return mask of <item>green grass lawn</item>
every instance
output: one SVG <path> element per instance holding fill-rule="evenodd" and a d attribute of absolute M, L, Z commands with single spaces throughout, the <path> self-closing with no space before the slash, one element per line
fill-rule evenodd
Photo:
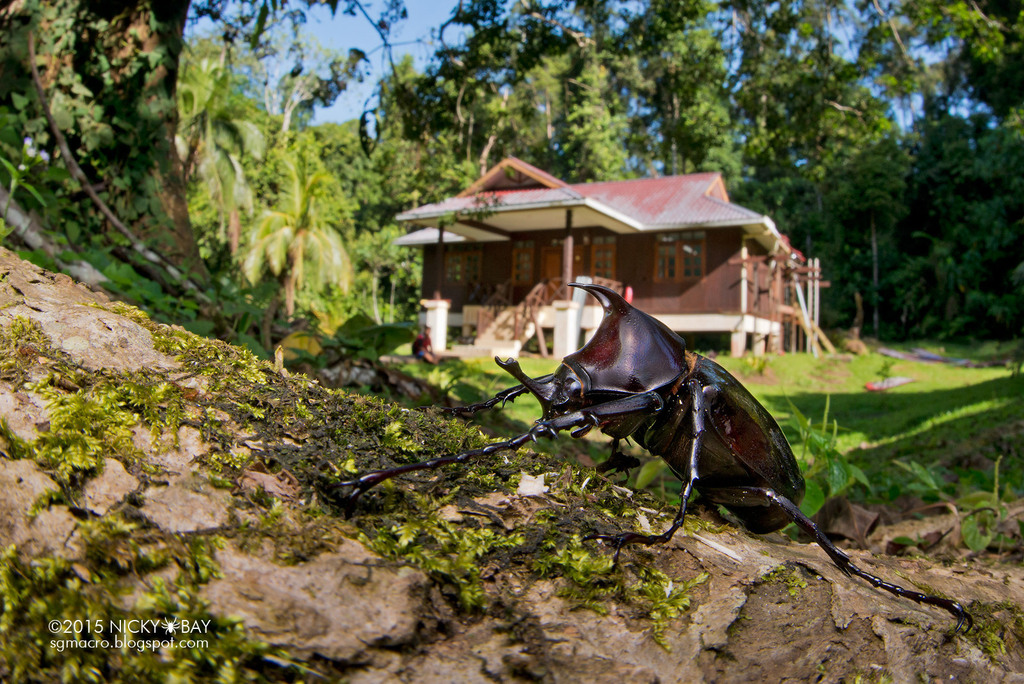
<path fill-rule="evenodd" d="M 816 424 L 819 430 L 827 402 L 829 423 L 838 422 L 835 445 L 845 460 L 864 471 L 871 488 L 857 484 L 845 493 L 855 500 L 890 501 L 909 493 L 928 501 L 943 495 L 959 498 L 975 490 L 991 490 L 995 479 L 995 462 L 1001 458 L 999 472 L 1001 494 L 1016 499 L 1024 494 L 1024 376 L 1013 377 L 1006 367 L 976 368 L 895 360 L 875 353 L 860 356 L 839 356 L 817 359 L 805 354 L 770 356 L 762 368 L 748 359 L 718 358 L 719 362 L 744 383 L 781 424 L 798 455 L 804 451 L 793 407 Z M 421 364 L 408 364 L 402 369 L 448 389 L 460 404 L 479 401 L 517 383 L 489 359 L 473 359 L 465 361 L 448 361 L 435 369 Z M 539 404 L 526 395 L 501 410 L 479 414 L 473 419 L 500 439 L 525 430 L 540 414 Z M 566 437 L 537 445 L 546 452 L 600 460 L 607 451 L 607 440 L 588 438 L 586 446 Z M 868 392 L 863 385 L 886 376 L 912 377 L 915 382 L 883 392 Z M 524 372 L 535 377 L 552 372 L 559 362 L 553 359 L 521 358 Z M 935 488 L 897 464 L 897 460 L 912 468 L 915 462 L 935 478 Z M 671 488 L 671 476 L 654 479 L 654 487 Z M 970 349 L 942 351 L 950 355 L 965 355 Z M 915 345 L 939 351 L 935 346 Z"/>

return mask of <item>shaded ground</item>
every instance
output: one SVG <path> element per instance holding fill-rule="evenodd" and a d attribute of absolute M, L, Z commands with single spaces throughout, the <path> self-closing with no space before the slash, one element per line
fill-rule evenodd
<path fill-rule="evenodd" d="M 851 554 L 863 568 L 901 584 L 957 598 L 969 605 L 977 625 L 969 635 L 953 634 L 950 615 L 901 600 L 844 577 L 816 546 L 748 534 L 705 509 L 668 546 L 627 549 L 613 568 L 607 550 L 579 539 L 589 533 L 664 527 L 673 514 L 650 497 L 615 486 L 591 470 L 530 452 L 389 484 L 367 494 L 351 520 L 342 516 L 328 485 L 355 472 L 457 452 L 485 442 L 476 429 L 424 412 L 410 411 L 287 376 L 239 350 L 150 322 L 145 316 L 0 252 L 0 485 L 6 493 L 0 504 L 0 679 L 14 681 L 211 679 L 395 681 L 696 681 L 965 679 L 971 681 L 1024 681 L 1024 572 L 1020 565 Z M 543 476 L 546 492 L 524 497 L 532 478 Z M 132 637 L 132 647 L 96 643 L 113 636 Z M 136 629 L 117 635 L 111 629 L 133 619 Z"/>

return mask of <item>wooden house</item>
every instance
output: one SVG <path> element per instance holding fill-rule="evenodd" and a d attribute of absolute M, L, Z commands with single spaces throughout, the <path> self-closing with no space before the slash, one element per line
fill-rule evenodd
<path fill-rule="evenodd" d="M 531 336 L 539 336 L 542 352 L 553 334 L 556 357 L 570 352 L 599 325 L 601 311 L 594 300 L 563 286 L 566 281 L 585 279 L 612 287 L 674 330 L 685 333 L 729 333 L 734 355 L 750 347 L 758 354 L 769 344 L 781 344 L 785 314 L 795 310 L 784 300 L 796 254 L 770 218 L 730 202 L 721 174 L 709 173 L 570 185 L 521 160 L 508 157 L 455 197 L 404 212 L 396 218 L 413 229 L 395 243 L 423 249 L 422 295 L 435 349 L 444 349 L 447 327 L 460 328 L 463 337 L 481 354 L 516 355 Z"/>

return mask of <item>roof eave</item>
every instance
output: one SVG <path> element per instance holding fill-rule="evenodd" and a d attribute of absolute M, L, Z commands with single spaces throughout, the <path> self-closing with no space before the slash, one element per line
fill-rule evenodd
<path fill-rule="evenodd" d="M 445 210 L 434 210 L 426 212 L 416 213 L 416 210 L 411 210 L 395 216 L 398 222 L 413 222 L 434 227 L 434 223 L 424 223 L 431 220 L 454 215 L 457 222 L 460 215 L 464 216 L 473 214 L 477 214 L 484 217 L 490 213 L 500 213 L 541 209 L 560 208 L 569 208 L 579 206 L 583 206 L 587 203 L 585 198 L 571 198 L 563 200 L 525 203 L 512 205 L 506 204 L 485 205 L 471 211 Z"/>
<path fill-rule="evenodd" d="M 408 211 L 396 216 L 398 221 L 426 227 L 437 228 L 440 218 L 455 216 L 454 224 L 447 225 L 445 229 L 457 233 L 460 213 L 502 213 L 543 209 L 586 207 L 638 233 L 728 228 L 745 228 L 756 238 L 761 238 L 765 247 L 774 251 L 789 251 L 774 222 L 769 217 L 755 214 L 751 216 L 716 221 L 661 224 L 644 224 L 590 196 L 513 205 L 495 205 L 472 212 L 445 211 L 435 210 L 426 212 Z"/>

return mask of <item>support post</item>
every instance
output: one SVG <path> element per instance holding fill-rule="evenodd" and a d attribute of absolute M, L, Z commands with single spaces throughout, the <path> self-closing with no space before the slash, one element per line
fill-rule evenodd
<path fill-rule="evenodd" d="M 579 328 L 577 323 L 580 304 L 573 301 L 558 300 L 552 303 L 555 309 L 555 322 L 553 346 L 553 353 L 556 358 L 562 358 L 578 349 Z"/>
<path fill-rule="evenodd" d="M 732 357 L 742 357 L 746 349 L 747 334 L 745 330 L 742 329 L 731 333 L 731 339 L 730 352 Z"/>
<path fill-rule="evenodd" d="M 741 263 L 740 286 L 740 310 L 742 314 L 747 314 L 748 310 L 748 261 L 749 255 L 747 246 L 744 244 L 741 248 L 740 252 L 742 263 Z"/>
<path fill-rule="evenodd" d="M 565 234 L 563 242 L 562 273 L 562 286 L 564 289 L 566 300 L 570 299 L 571 295 L 568 290 L 568 283 L 572 282 L 574 248 L 572 231 L 573 209 L 566 209 L 566 216 Z"/>
<path fill-rule="evenodd" d="M 439 225 L 438 230 L 437 256 L 435 288 L 433 296 L 433 300 L 441 300 L 444 274 L 444 262 L 445 258 L 444 237 L 444 229 L 443 225 Z"/>
<path fill-rule="evenodd" d="M 820 258 L 815 258 L 814 261 L 815 265 L 814 276 L 814 287 L 815 293 L 814 298 L 815 304 L 813 317 L 814 319 L 815 327 L 820 327 L 820 305 L 821 273 Z"/>
<path fill-rule="evenodd" d="M 437 353 L 446 350 L 448 321 L 448 314 L 451 304 L 450 300 L 439 299 L 422 300 L 421 304 L 426 310 L 426 326 L 431 329 L 430 338 L 434 352 Z"/>
<path fill-rule="evenodd" d="M 764 356 L 767 348 L 770 335 L 755 332 L 753 336 L 752 352 L 755 357 Z"/>

